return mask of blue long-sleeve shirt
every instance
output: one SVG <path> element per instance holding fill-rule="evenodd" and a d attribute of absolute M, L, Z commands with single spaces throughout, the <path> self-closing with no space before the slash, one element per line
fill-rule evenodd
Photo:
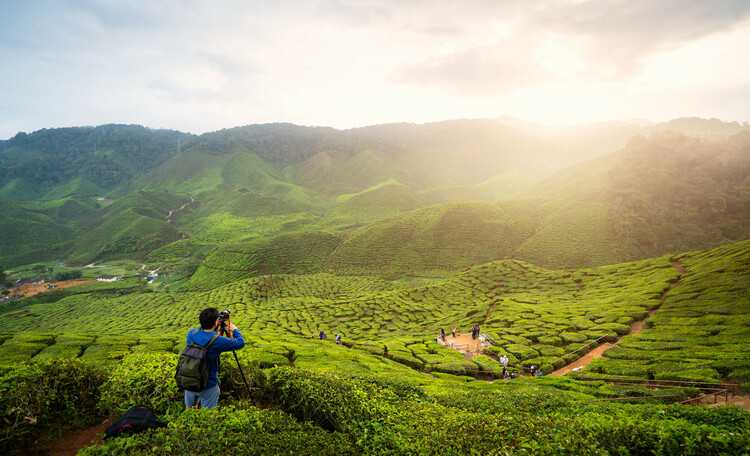
<path fill-rule="evenodd" d="M 207 350 L 207 362 L 210 368 L 208 380 L 205 389 L 210 388 L 218 384 L 218 377 L 219 355 L 224 352 L 237 350 L 243 348 L 245 344 L 244 338 L 238 329 L 235 328 L 232 334 L 233 339 L 223 336 L 218 336 Z M 188 345 L 192 342 L 205 346 L 216 332 L 207 332 L 201 329 L 190 331 L 187 337 L 186 344 Z"/>

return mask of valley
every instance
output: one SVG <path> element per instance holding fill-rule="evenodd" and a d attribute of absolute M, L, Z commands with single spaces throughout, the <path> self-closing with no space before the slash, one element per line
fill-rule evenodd
<path fill-rule="evenodd" d="M 486 119 L 417 124 L 392 124 L 343 131 L 286 124 L 249 125 L 200 135 L 116 125 L 42 131 L 10 139 L 0 154 L 0 253 L 7 280 L 80 272 L 84 280 L 0 304 L 0 409 L 5 412 L 0 446 L 6 454 L 19 454 L 23 444 L 50 445 L 57 434 L 95 425 L 140 403 L 150 406 L 171 423 L 167 432 L 153 432 L 81 449 L 80 454 L 157 454 L 156 447 L 180 454 L 202 448 L 209 432 L 219 447 L 247 453 L 432 454 L 437 447 L 449 453 L 522 454 L 742 454 L 750 445 L 750 414 L 737 407 L 700 407 L 677 404 L 702 397 L 704 385 L 730 385 L 740 406 L 750 387 L 750 133 L 740 124 L 724 124 L 719 135 L 714 122 L 690 118 L 649 126 L 621 125 L 621 133 L 597 148 L 595 139 L 614 125 L 592 125 L 589 135 L 542 134 Z M 221 365 L 222 405 L 216 412 L 184 412 L 181 393 L 174 388 L 174 366 L 200 311 L 209 306 L 226 309 L 247 340 L 235 363 L 227 356 Z M 26 171 L 31 159 L 72 159 L 59 173 Z M 117 282 L 93 282 L 101 273 L 125 276 Z M 503 380 L 502 355 L 517 378 Z M 483 343 L 466 334 L 478 325 Z M 253 385 L 249 396 L 241 380 L 244 373 Z M 253 449 L 239 435 L 256 435 Z M 577 151 L 563 156 L 560 147 Z"/>

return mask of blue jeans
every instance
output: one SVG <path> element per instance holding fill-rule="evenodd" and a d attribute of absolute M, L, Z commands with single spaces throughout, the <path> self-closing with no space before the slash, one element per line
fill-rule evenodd
<path fill-rule="evenodd" d="M 193 407 L 197 405 L 199 397 L 200 399 L 201 407 L 209 409 L 216 407 L 218 403 L 220 389 L 218 384 L 213 387 L 207 388 L 200 392 L 192 392 L 185 390 L 184 399 L 186 407 Z"/>

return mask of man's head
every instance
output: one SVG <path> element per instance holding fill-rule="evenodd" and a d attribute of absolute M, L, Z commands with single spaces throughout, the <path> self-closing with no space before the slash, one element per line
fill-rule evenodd
<path fill-rule="evenodd" d="M 214 307 L 210 307 L 203 310 L 200 314 L 199 319 L 202 329 L 207 330 L 213 329 L 216 325 L 219 315 L 219 310 Z"/>

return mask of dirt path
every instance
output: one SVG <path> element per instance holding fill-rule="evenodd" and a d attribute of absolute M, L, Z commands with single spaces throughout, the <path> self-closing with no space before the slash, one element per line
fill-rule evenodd
<path fill-rule="evenodd" d="M 604 352 L 616 344 L 606 342 L 600 345 L 576 361 L 548 375 L 562 376 L 576 369 L 581 368 L 589 364 L 594 359 L 602 356 Z"/>
<path fill-rule="evenodd" d="M 725 397 L 721 396 L 716 397 L 716 402 L 712 403 L 710 399 L 708 399 L 709 403 L 701 405 L 706 405 L 711 408 L 719 407 L 727 405 L 731 405 L 738 406 L 742 408 L 747 411 L 750 411 L 750 396 L 746 395 L 736 395 L 733 397 L 729 397 L 727 402 L 724 401 Z"/>
<path fill-rule="evenodd" d="M 576 361 L 558 370 L 551 373 L 550 375 L 562 376 L 576 369 L 584 367 L 590 363 L 594 359 L 602 356 L 605 351 L 619 343 L 624 336 L 618 338 L 616 342 L 612 343 L 604 343 L 594 349 Z M 632 335 L 639 334 L 643 329 L 647 319 L 651 317 L 655 314 L 656 310 L 652 309 L 647 317 L 642 320 L 637 321 L 632 324 L 629 333 L 626 335 Z"/>
<path fill-rule="evenodd" d="M 171 210 L 170 210 L 168 215 L 165 219 L 170 223 L 172 223 L 171 218 L 173 214 L 174 213 L 178 211 L 183 210 L 185 207 L 194 202 L 194 199 L 192 195 L 188 193 L 188 195 L 190 198 L 190 202 L 188 203 L 183 204 L 179 209 Z"/>
<path fill-rule="evenodd" d="M 464 354 L 467 360 L 470 360 L 472 357 L 481 355 L 483 348 L 482 344 L 479 339 L 472 339 L 471 333 L 459 334 L 454 338 L 450 332 L 451 331 L 446 331 L 446 340 L 444 344 L 441 340 L 440 342 L 444 345 L 455 348 L 463 354 Z"/>
<path fill-rule="evenodd" d="M 584 367 L 590 363 L 594 359 L 602 356 L 604 352 L 613 346 L 617 345 L 624 336 L 618 338 L 615 343 L 606 343 L 601 345 L 576 361 L 550 374 L 561 376 L 576 369 Z M 670 284 L 668 288 L 664 290 L 660 298 L 660 306 L 664 303 L 670 290 L 683 284 L 680 280 L 681 275 L 688 273 L 680 261 L 673 258 L 670 262 L 672 266 L 680 275 L 676 281 Z M 628 335 L 632 335 L 639 334 L 643 329 L 647 319 L 653 317 L 657 309 L 651 309 L 647 317 L 642 320 L 637 321 L 632 324 Z"/>
<path fill-rule="evenodd" d="M 83 448 L 90 445 L 97 444 L 102 442 L 101 436 L 109 425 L 114 421 L 106 419 L 105 421 L 93 427 L 75 430 L 70 431 L 67 435 L 52 443 L 46 456 L 74 456 Z"/>

